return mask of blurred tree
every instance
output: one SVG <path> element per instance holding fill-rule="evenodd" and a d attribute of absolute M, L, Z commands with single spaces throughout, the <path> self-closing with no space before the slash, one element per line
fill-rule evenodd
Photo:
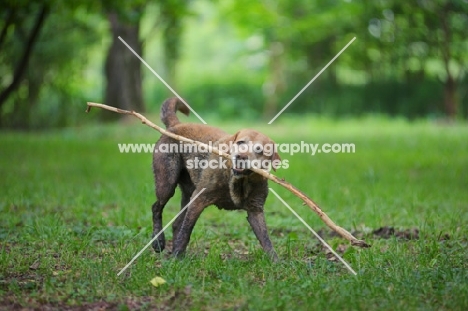
<path fill-rule="evenodd" d="M 245 36 L 249 36 L 255 33 L 260 33 L 264 38 L 268 47 L 269 64 L 265 95 L 264 116 L 270 116 L 277 110 L 278 100 L 288 87 L 286 81 L 295 86 L 300 85 L 305 85 L 313 76 L 321 68 L 339 51 L 338 46 L 351 38 L 347 33 L 352 32 L 363 6 L 354 2 L 318 0 L 314 1 L 306 0 L 291 1 L 285 0 L 276 0 L 257 2 L 253 2 L 245 0 L 233 0 L 224 5 L 225 14 L 241 29 Z M 320 78 L 336 86 L 336 73 L 332 67 Z M 313 85 L 317 88 L 321 82 L 316 81 Z M 301 88 L 293 90 L 297 92 Z"/>
<path fill-rule="evenodd" d="M 112 42 L 109 48 L 105 62 L 105 72 L 106 84 L 104 102 L 109 105 L 128 110 L 132 110 L 140 112 L 145 112 L 142 90 L 142 85 L 141 62 L 119 39 L 120 36 L 138 55 L 142 56 L 142 42 L 139 37 L 140 21 L 143 11 L 143 5 L 139 4 L 131 7 L 125 6 L 123 11 L 120 5 L 117 10 L 112 7 L 108 16 L 112 37 Z M 110 119 L 114 120 L 120 118 L 120 115 L 102 110 L 101 115 L 104 119 Z"/>
<path fill-rule="evenodd" d="M 443 105 L 446 116 L 453 119 L 458 113 L 458 102 L 457 89 L 467 69 L 468 59 L 466 52 L 468 41 L 468 2 L 463 0 L 431 0 L 412 2 L 405 2 L 393 0 L 384 2 L 379 6 L 387 17 L 394 25 L 394 33 L 391 33 L 394 49 L 390 50 L 401 62 L 400 70 L 405 76 L 407 80 L 416 77 L 420 83 L 425 76 L 425 68 L 429 60 L 437 60 L 443 69 L 439 76 L 444 86 L 444 92 Z M 381 22 L 376 30 L 378 39 L 385 41 L 385 31 Z"/>
<path fill-rule="evenodd" d="M 117 6 L 115 2 L 111 2 L 107 5 L 109 13 L 108 18 L 110 22 L 112 35 L 112 42 L 106 58 L 105 68 L 106 84 L 105 99 L 106 103 L 123 109 L 139 111 L 145 111 L 145 106 L 143 101 L 142 84 L 141 61 L 118 39 L 120 35 L 138 55 L 143 56 L 143 41 L 140 37 L 140 22 L 145 10 L 148 1 L 139 0 L 130 2 L 124 2 Z M 155 28 L 159 28 L 162 33 L 164 54 L 167 77 L 167 81 L 173 88 L 175 83 L 176 64 L 180 54 L 180 41 L 182 33 L 182 24 L 183 18 L 188 15 L 187 0 L 168 0 L 157 3 L 159 14 L 155 15 Z M 122 115 L 101 111 L 105 119 L 116 119 Z"/>
<path fill-rule="evenodd" d="M 364 101 L 372 104 L 368 94 L 375 98 L 375 84 L 386 83 L 402 90 L 387 94 L 395 99 L 385 98 L 378 102 L 390 103 L 382 107 L 384 112 L 398 113 L 404 110 L 395 103 L 402 93 L 408 93 L 407 88 L 414 89 L 431 79 L 426 73 L 427 67 L 435 62 L 444 70 L 438 74 L 444 85 L 443 107 L 446 115 L 452 119 L 457 113 L 458 102 L 457 88 L 461 80 L 465 75 L 468 59 L 466 52 L 468 41 L 468 2 L 464 0 L 427 0 L 413 1 L 381 0 L 377 1 L 307 0 L 288 1 L 284 0 L 273 0 L 258 2 L 243 0 L 233 0 L 224 3 L 225 14 L 248 36 L 254 33 L 261 33 L 269 45 L 278 42 L 284 47 L 284 63 L 283 70 L 289 84 L 303 85 L 325 64 L 356 34 L 358 41 L 349 49 L 299 98 L 291 109 L 305 110 L 306 98 L 311 95 L 312 89 L 319 91 L 325 86 L 333 92 L 339 92 L 340 84 L 337 80 L 336 68 L 347 68 L 366 72 Z M 270 77 L 278 76 L 276 54 L 270 51 L 270 66 L 268 70 Z M 267 99 L 264 108 L 269 113 L 275 109 L 276 103 Z M 433 64 L 430 71 L 434 72 Z M 278 97 L 277 93 L 271 97 Z"/>
<path fill-rule="evenodd" d="M 104 95 L 106 103 L 129 110 L 145 111 L 145 106 L 143 101 L 141 63 L 117 37 L 121 37 L 141 56 L 143 52 L 143 41 L 140 37 L 140 22 L 148 2 L 147 0 L 117 1 L 106 0 L 101 2 L 86 0 L 67 2 L 56 0 L 35 0 L 26 2 L 4 1 L 0 3 L 0 16 L 4 19 L 0 26 L 0 122 L 0 126 L 24 128 L 41 124 L 50 126 L 65 125 L 75 115 L 67 108 L 72 104 L 84 101 L 83 96 L 87 91 L 83 89 L 79 90 L 79 86 L 83 87 L 85 73 L 82 69 L 91 56 L 88 50 L 103 36 L 102 25 L 103 18 L 107 19 L 112 39 L 105 61 L 104 70 L 105 86 Z M 188 13 L 186 0 L 168 0 L 157 4 L 159 11 L 154 17 L 163 36 L 169 76 L 169 81 L 174 82 L 175 65 L 179 55 L 182 20 Z M 120 115 L 102 112 L 103 119 L 115 119 Z"/>
<path fill-rule="evenodd" d="M 227 1 L 222 4 L 222 9 L 227 17 L 240 29 L 243 36 L 247 38 L 258 34 L 265 42 L 265 47 L 268 57 L 268 66 L 267 75 L 263 87 L 263 93 L 265 98 L 263 108 L 263 116 L 265 119 L 273 116 L 278 109 L 279 99 L 281 95 L 286 87 L 286 83 L 284 77 L 284 64 L 285 50 L 284 43 L 279 36 L 279 28 L 283 26 L 284 18 L 282 21 L 278 1 L 256 1 L 241 0 L 237 1 Z"/>
<path fill-rule="evenodd" d="M 361 0 L 272 0 L 258 1 L 236 0 L 217 1 L 203 0 L 215 10 L 222 10 L 224 18 L 233 22 L 246 39 L 244 55 L 248 54 L 249 63 L 256 62 L 255 79 L 248 81 L 240 75 L 224 78 L 223 86 L 214 78 L 215 88 L 195 79 L 190 80 L 191 87 L 205 98 L 213 95 L 214 90 L 234 107 L 249 100 L 231 100 L 238 94 L 254 94 L 257 102 L 263 101 L 263 108 L 253 108 L 258 113 L 270 118 L 278 110 L 279 105 L 288 102 L 354 35 L 358 39 L 289 108 L 290 113 L 310 111 L 340 115 L 377 112 L 414 117 L 443 113 L 452 118 L 465 106 L 468 112 L 467 98 L 461 94 L 461 79 L 467 79 L 468 55 L 468 2 L 464 0 L 421 0 L 410 2 L 391 0 L 365 1 Z M 55 126 L 67 124 L 73 117 L 73 111 L 85 101 L 84 97 L 92 93 L 93 97 L 104 95 L 106 103 L 131 110 L 144 111 L 141 63 L 118 39 L 119 35 L 142 57 L 145 39 L 140 36 L 140 24 L 143 14 L 150 14 L 162 39 L 167 81 L 174 86 L 177 64 L 183 44 L 182 35 L 186 17 L 192 14 L 189 0 L 170 0 L 153 3 L 155 10 L 146 11 L 149 0 L 106 0 L 99 2 L 88 0 L 71 1 L 45 0 L 18 1 L 4 0 L 0 5 L 0 125 L 21 128 L 43 125 Z M 90 59 L 101 59 L 96 43 L 107 42 L 109 32 L 112 36 L 105 63 L 105 91 L 101 91 L 99 75 L 83 69 Z M 260 81 L 263 77 L 263 99 L 260 94 Z M 250 91 L 239 88 L 241 84 Z M 436 78 L 442 82 L 437 86 Z"/>
<path fill-rule="evenodd" d="M 0 110 L 11 94 L 19 87 L 27 68 L 29 59 L 49 11 L 48 3 L 41 4 L 33 2 L 28 2 L 27 6 L 23 7 L 12 4 L 8 2 L 3 2 L 0 6 L 2 12 L 4 22 L 0 36 L 0 51 L 2 51 L 2 47 L 7 39 L 7 36 L 12 29 L 14 33 L 13 35 L 21 41 L 23 46 L 21 50 L 19 59 L 14 66 L 14 72 L 10 84 L 0 92 Z M 34 11 L 38 9 L 37 15 L 32 25 L 28 28 L 28 24 L 29 14 Z"/>
<path fill-rule="evenodd" d="M 457 89 L 467 69 L 468 63 L 468 58 L 466 54 L 468 37 L 468 2 L 463 0 L 440 0 L 433 3 L 427 3 L 423 2 L 422 9 L 425 15 L 423 19 L 423 26 L 428 30 L 427 37 L 427 41 L 431 49 L 432 55 L 442 60 L 445 75 L 442 79 L 444 84 L 444 102 L 445 112 L 448 117 L 453 118 L 458 114 L 458 102 Z"/>
<path fill-rule="evenodd" d="M 175 89 L 176 77 L 176 66 L 177 62 L 180 57 L 181 38 L 183 30 L 183 19 L 189 15 L 188 0 L 167 0 L 159 2 L 160 15 L 159 17 L 161 22 L 160 27 L 162 28 L 163 40 L 164 60 L 166 69 L 164 70 L 167 74 L 167 82 Z"/>
<path fill-rule="evenodd" d="M 7 85 L 2 94 L 6 94 L 0 106 L 0 123 L 2 127 L 11 127 L 24 129 L 34 126 L 64 126 L 71 117 L 67 115 L 68 107 L 78 101 L 82 102 L 82 93 L 76 91 L 76 85 L 83 83 L 76 80 L 77 76 L 81 75 L 84 61 L 83 53 L 88 45 L 96 41 L 95 22 L 92 15 L 82 13 L 93 7 L 93 2 L 84 1 L 71 3 L 51 0 L 52 1 L 34 1 L 14 3 L 5 2 L 1 4 L 6 8 L 0 14 L 5 14 L 5 21 L 0 36 L 0 77 L 2 85 Z M 28 44 L 33 36 L 31 29 L 35 29 L 34 46 Z M 40 24 L 40 31 L 35 27 Z M 42 22 L 38 23 L 40 17 Z"/>

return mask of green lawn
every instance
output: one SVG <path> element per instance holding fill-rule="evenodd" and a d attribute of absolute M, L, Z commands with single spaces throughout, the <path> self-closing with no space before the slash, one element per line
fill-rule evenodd
<path fill-rule="evenodd" d="M 277 142 L 355 143 L 355 154 L 281 155 L 290 162 L 290 168 L 276 173 L 306 193 L 339 225 L 365 238 L 373 246 L 368 249 L 347 248 L 346 240 L 326 235 L 326 241 L 344 253 L 343 257 L 359 274 L 354 277 L 340 262 L 329 260 L 315 238 L 274 195 L 270 193 L 265 210 L 270 232 L 281 262 L 273 265 L 265 257 L 242 212 L 227 212 L 211 207 L 204 212 L 194 231 L 187 255 L 183 260 L 174 260 L 166 253 L 157 255 L 149 248 L 120 278 L 116 274 L 151 238 L 151 205 L 155 199 L 150 154 L 119 154 L 117 143 L 141 142 L 153 143 L 160 134 L 138 123 L 103 126 L 92 126 L 48 132 L 24 133 L 0 133 L 0 309 L 46 307 L 60 309 L 72 307 L 123 309 L 202 310 L 236 309 L 248 310 L 468 310 L 468 126 L 380 119 L 376 117 L 353 120 L 334 121 L 320 118 L 289 118 L 284 116 L 271 125 L 245 124 L 220 122 L 216 123 L 231 133 L 240 127 L 252 127 L 261 130 Z M 319 218 L 284 188 L 270 184 L 316 231 L 325 227 Z M 419 230 L 418 239 L 383 238 L 372 234 L 373 230 L 386 226 L 401 230 Z M 179 210 L 179 193 L 166 206 L 165 222 L 169 221 Z M 168 282 L 156 288 L 149 281 L 157 275 Z M 165 236 L 171 239 L 172 233 L 169 229 Z"/>

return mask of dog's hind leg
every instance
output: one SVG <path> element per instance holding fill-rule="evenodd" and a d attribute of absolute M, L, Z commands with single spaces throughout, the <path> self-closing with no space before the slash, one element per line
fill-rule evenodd
<path fill-rule="evenodd" d="M 190 177 L 186 171 L 182 171 L 180 175 L 179 182 L 179 186 L 182 192 L 181 197 L 181 210 L 189 203 L 195 187 L 190 179 Z M 173 234 L 173 242 L 177 241 L 177 236 L 186 214 L 185 210 L 174 222 L 172 226 Z"/>
<path fill-rule="evenodd" d="M 173 255 L 178 257 L 184 254 L 187 246 L 189 242 L 192 231 L 198 219 L 206 206 L 210 205 L 211 202 L 205 201 L 206 199 L 205 195 L 201 195 L 186 209 L 185 216 L 177 234 L 177 238 L 174 242 L 173 249 Z M 195 190 L 192 196 L 200 192 Z"/>
<path fill-rule="evenodd" d="M 165 237 L 164 232 L 159 233 L 162 229 L 162 216 L 163 210 L 170 198 L 174 195 L 178 180 L 179 175 L 176 162 L 169 163 L 162 161 L 160 162 L 155 159 L 154 169 L 157 201 L 152 205 L 153 223 L 153 230 L 152 237 L 153 237 L 160 233 L 157 239 L 152 244 L 153 249 L 157 252 L 163 251 L 165 247 Z"/>

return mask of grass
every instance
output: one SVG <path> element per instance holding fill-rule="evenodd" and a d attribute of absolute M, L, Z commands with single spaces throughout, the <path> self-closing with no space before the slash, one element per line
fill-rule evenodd
<path fill-rule="evenodd" d="M 278 142 L 298 142 L 323 143 L 350 142 L 356 145 L 356 154 L 282 155 L 290 164 L 290 168 L 276 173 L 312 197 L 337 224 L 350 230 L 357 230 L 373 247 L 364 250 L 347 247 L 347 241 L 328 235 L 326 240 L 334 247 L 342 250 L 344 259 L 359 273 L 354 277 L 338 262 L 329 259 L 310 232 L 271 194 L 266 205 L 266 215 L 273 242 L 282 261 L 277 264 L 270 263 L 262 252 L 242 212 L 227 212 L 211 207 L 206 210 L 195 228 L 186 259 L 173 261 L 166 253 L 156 254 L 148 249 L 120 278 L 115 275 L 151 238 L 151 206 L 154 196 L 150 154 L 120 154 L 116 144 L 123 142 L 154 142 L 160 134 L 137 123 L 103 126 L 94 126 L 39 133 L 0 132 L 0 308 L 83 308 L 206 310 L 232 309 L 245 310 L 400 310 L 466 310 L 468 306 L 468 202 L 468 127 L 464 124 L 447 125 L 424 122 L 409 123 L 402 120 L 387 120 L 376 117 L 340 121 L 318 118 L 294 118 L 286 116 L 271 126 L 255 126 Z M 278 185 L 270 185 L 316 230 L 323 228 L 323 223 L 294 196 Z M 372 234 L 373 230 L 385 226 L 402 230 L 418 228 L 418 239 L 382 238 Z M 166 207 L 165 223 L 179 210 L 179 192 Z M 250 124 L 218 122 L 225 129 L 231 132 Z M 152 286 L 149 281 L 157 275 L 168 282 L 158 287 Z M 169 229 L 165 236 L 170 240 L 172 234 Z"/>

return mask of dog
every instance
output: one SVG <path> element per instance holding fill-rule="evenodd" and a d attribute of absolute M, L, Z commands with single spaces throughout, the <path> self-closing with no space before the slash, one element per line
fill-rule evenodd
<path fill-rule="evenodd" d="M 247 214 L 247 219 L 263 249 L 275 262 L 278 258 L 269 237 L 264 215 L 264 204 L 268 194 L 268 187 L 266 178 L 250 170 L 251 164 L 256 161 L 260 168 L 268 169 L 268 163 L 275 171 L 281 159 L 275 149 L 270 153 L 262 152 L 262 148 L 268 146 L 274 146 L 274 142 L 266 136 L 256 131 L 248 129 L 240 130 L 232 136 L 217 128 L 201 124 L 181 123 L 176 114 L 177 110 L 189 116 L 189 108 L 177 98 L 170 98 L 164 102 L 161 108 L 161 119 L 169 132 L 216 147 L 228 146 L 232 161 L 225 161 L 225 167 L 194 167 L 193 163 L 210 163 L 217 160 L 221 165 L 223 158 L 216 154 L 191 150 L 187 152 L 181 152 L 183 143 L 164 135 L 157 141 L 153 154 L 153 169 L 155 181 L 156 201 L 152 206 L 153 226 L 153 238 L 162 230 L 162 215 L 164 207 L 175 192 L 177 185 L 182 191 L 181 209 L 185 207 L 200 191 L 204 190 L 174 222 L 172 226 L 173 232 L 173 255 L 179 257 L 185 253 L 191 234 L 196 222 L 204 209 L 213 204 L 220 209 L 231 210 L 245 210 Z M 165 247 L 165 237 L 163 231 L 151 246 L 157 252 L 163 251 Z M 179 150 L 168 150 L 167 146 L 178 146 Z M 255 143 L 256 148 L 242 148 Z"/>

